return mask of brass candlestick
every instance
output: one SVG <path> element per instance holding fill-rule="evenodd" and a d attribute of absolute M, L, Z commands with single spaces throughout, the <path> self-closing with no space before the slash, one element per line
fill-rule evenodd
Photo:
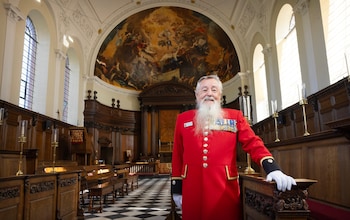
<path fill-rule="evenodd" d="M 307 136 L 311 134 L 308 132 L 307 123 L 306 114 L 305 105 L 309 104 L 308 103 L 308 100 L 306 98 L 302 98 L 299 103 L 302 107 L 303 112 L 304 128 L 304 136 Z"/>
<path fill-rule="evenodd" d="M 254 174 L 255 172 L 255 171 L 251 166 L 251 158 L 249 153 L 247 153 L 247 166 L 244 172 L 246 174 Z"/>
<path fill-rule="evenodd" d="M 52 168 L 52 172 L 55 173 L 55 169 L 56 157 L 56 149 L 58 146 L 58 138 L 59 132 L 58 128 L 54 128 L 52 134 L 52 140 L 51 145 L 53 148 L 53 159 Z"/>
<path fill-rule="evenodd" d="M 26 134 L 27 130 L 28 122 L 27 120 L 21 120 L 20 125 L 20 136 L 18 137 L 18 141 L 20 144 L 20 155 L 19 159 L 18 170 L 16 174 L 16 176 L 23 175 L 22 167 L 23 159 L 23 153 L 24 143 L 26 143 Z"/>
<path fill-rule="evenodd" d="M 58 146 L 58 142 L 52 142 L 51 144 L 53 148 L 53 157 L 52 170 L 53 174 L 55 172 L 55 168 L 56 156 L 56 149 Z"/>
<path fill-rule="evenodd" d="M 16 174 L 16 176 L 23 175 L 22 167 L 23 157 L 23 146 L 26 141 L 26 137 L 23 135 L 22 135 L 17 139 L 19 139 L 18 141 L 20 144 L 20 155 L 19 159 L 18 170 Z"/>
<path fill-rule="evenodd" d="M 247 153 L 247 166 L 244 172 L 246 174 L 254 174 L 255 172 L 255 171 L 251 166 L 251 158 L 249 153 Z M 249 124 L 250 126 L 252 123 L 252 121 L 247 118 L 249 117 L 245 117 L 247 121 Z"/>
<path fill-rule="evenodd" d="M 278 111 L 274 112 L 272 116 L 274 119 L 275 131 L 275 135 L 276 137 L 275 142 L 279 142 L 280 141 L 278 133 L 278 123 L 277 125 L 278 112 L 276 112 Z"/>

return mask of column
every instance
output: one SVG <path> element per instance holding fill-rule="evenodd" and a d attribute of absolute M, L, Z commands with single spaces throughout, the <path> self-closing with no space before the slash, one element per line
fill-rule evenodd
<path fill-rule="evenodd" d="M 299 47 L 300 65 L 301 65 L 302 79 L 311 94 L 316 92 L 329 85 L 329 76 L 325 42 L 322 21 L 320 5 L 319 1 L 300 0 L 294 5 L 293 10 L 295 14 L 297 34 Z"/>
<path fill-rule="evenodd" d="M 4 45 L 4 49 L 3 53 L 5 54 L 3 62 L 4 63 L 2 73 L 3 71 L 2 77 L 0 80 L 0 99 L 10 101 L 17 103 L 19 95 L 12 94 L 11 89 L 15 84 L 15 83 L 19 84 L 20 82 L 21 72 L 17 73 L 17 75 L 13 73 L 14 53 L 16 44 L 15 39 L 17 22 L 24 20 L 25 22 L 25 18 L 17 7 L 10 3 L 4 3 L 4 7 L 7 11 L 7 20 L 5 34 L 5 40 L 6 44 Z M 11 100 L 12 97 L 16 97 L 16 100 Z"/>
<path fill-rule="evenodd" d="M 159 121 L 156 107 L 153 106 L 151 110 L 151 155 L 155 157 L 157 152 L 158 152 L 159 141 L 158 132 L 159 134 L 158 125 L 158 121 Z"/>
<path fill-rule="evenodd" d="M 55 102 L 50 104 L 52 107 L 53 115 L 56 115 L 57 120 L 61 120 L 63 112 L 63 101 L 64 81 L 65 74 L 64 72 L 65 62 L 67 57 L 64 51 L 60 50 L 61 49 L 57 49 L 55 50 L 56 58 L 56 66 L 55 71 L 57 74 L 52 74 L 53 80 L 53 97 L 57 97 L 55 100 L 57 101 Z M 50 102 L 55 101 L 53 100 L 47 100 Z"/>
<path fill-rule="evenodd" d="M 142 156 L 146 156 L 148 151 L 148 136 L 147 138 L 148 130 L 148 108 L 144 106 L 142 106 L 141 109 L 141 144 L 140 154 L 141 153 L 144 155 Z"/>

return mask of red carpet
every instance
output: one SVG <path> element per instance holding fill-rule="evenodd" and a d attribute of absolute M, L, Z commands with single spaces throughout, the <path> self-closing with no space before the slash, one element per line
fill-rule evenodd
<path fill-rule="evenodd" d="M 339 208 L 324 204 L 318 201 L 309 199 L 307 201 L 308 205 L 309 203 L 309 208 L 311 212 L 310 218 L 317 220 L 343 220 L 350 219 L 350 210 L 341 209 Z"/>

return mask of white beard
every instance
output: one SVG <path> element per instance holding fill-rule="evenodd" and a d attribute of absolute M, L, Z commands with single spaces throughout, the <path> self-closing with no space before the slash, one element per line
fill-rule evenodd
<path fill-rule="evenodd" d="M 201 103 L 197 103 L 197 112 L 195 117 L 196 123 L 195 133 L 198 134 L 202 134 L 204 130 L 206 125 L 210 125 L 208 126 L 214 125 L 217 120 L 218 119 L 222 119 L 223 117 L 223 112 L 220 103 L 214 100 L 214 102 L 212 105 L 208 105 L 204 103 L 204 99 Z"/>

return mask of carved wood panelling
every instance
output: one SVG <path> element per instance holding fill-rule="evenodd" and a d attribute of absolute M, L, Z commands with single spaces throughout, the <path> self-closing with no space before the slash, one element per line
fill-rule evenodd
<path fill-rule="evenodd" d="M 176 121 L 177 115 L 179 114 L 179 110 L 160 110 L 159 113 L 160 141 L 163 142 L 173 142 L 174 136 L 173 138 L 174 132 Z"/>

